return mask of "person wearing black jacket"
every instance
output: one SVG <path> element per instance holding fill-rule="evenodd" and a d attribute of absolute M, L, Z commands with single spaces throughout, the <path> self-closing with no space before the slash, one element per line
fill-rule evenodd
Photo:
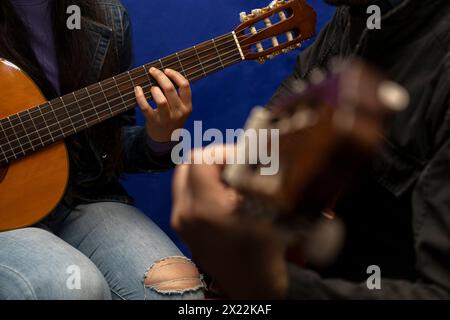
<path fill-rule="evenodd" d="M 213 277 L 228 296 L 236 298 L 350 299 L 419 299 L 450 298 L 450 3 L 446 0 L 424 1 L 402 0 L 327 0 L 339 6 L 333 18 L 310 47 L 299 56 L 296 70 L 281 86 L 269 103 L 269 107 L 295 90 L 296 79 L 307 79 L 314 68 L 326 66 L 333 57 L 360 57 L 383 71 L 393 80 L 404 86 L 411 96 L 410 108 L 388 118 L 383 148 L 338 202 L 336 212 L 346 224 L 347 236 L 342 253 L 334 264 L 325 270 L 312 270 L 291 265 L 285 259 L 285 248 L 270 226 L 247 220 L 243 215 L 234 214 L 237 202 L 236 192 L 220 182 L 220 167 L 202 165 L 178 167 L 175 179 L 172 224 L 190 246 L 198 263 Z M 367 5 L 377 4 L 382 10 L 381 29 L 367 29 Z M 379 266 L 381 273 L 381 289 L 369 290 L 366 281 L 369 276 L 366 269 L 372 265 Z M 207 247 L 199 240 L 206 238 L 216 245 Z"/>

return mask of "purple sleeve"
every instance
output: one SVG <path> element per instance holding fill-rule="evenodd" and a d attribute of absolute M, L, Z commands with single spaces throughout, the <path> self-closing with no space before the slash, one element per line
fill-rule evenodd
<path fill-rule="evenodd" d="M 152 139 L 148 136 L 147 143 L 147 144 L 151 150 L 155 155 L 163 155 L 169 153 L 178 142 L 174 141 L 166 142 L 157 142 Z"/>

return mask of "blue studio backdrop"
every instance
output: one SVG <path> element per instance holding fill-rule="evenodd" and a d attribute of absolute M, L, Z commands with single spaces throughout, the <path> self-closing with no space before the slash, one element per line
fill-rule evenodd
<path fill-rule="evenodd" d="M 162 1 L 146 0 L 122 0 L 129 13 L 133 29 L 134 63 L 137 66 L 162 57 L 231 31 L 239 24 L 239 13 L 243 11 L 249 12 L 253 9 L 267 6 L 271 0 L 166 0 Z M 242 127 L 252 107 L 265 104 L 283 80 L 291 73 L 300 50 L 279 57 L 262 65 L 253 61 L 248 61 L 238 64 L 192 84 L 193 98 L 193 112 L 185 127 L 193 133 L 193 122 L 199 120 L 203 121 L 203 129 L 216 128 L 223 132 L 227 129 L 236 129 Z M 179 246 L 183 251 L 187 252 L 186 248 L 173 232 L 170 227 L 171 195 L 171 181 L 173 172 L 126 176 L 123 180 L 124 185 L 136 201 L 137 206 L 155 221 Z M 318 14 L 318 32 L 331 17 L 335 8 L 324 4 L 323 0 L 308 0 Z M 143 118 L 138 110 L 138 123 L 143 125 Z M 309 45 L 312 41 L 308 41 L 304 46 Z"/>

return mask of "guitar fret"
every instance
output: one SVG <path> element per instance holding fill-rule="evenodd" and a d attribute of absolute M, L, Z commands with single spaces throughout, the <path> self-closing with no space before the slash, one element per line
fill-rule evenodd
<path fill-rule="evenodd" d="M 57 123 L 61 132 L 62 137 L 64 134 L 64 132 L 59 119 L 58 118 L 57 114 L 56 114 L 53 106 L 51 102 L 52 101 L 48 101 L 48 105 L 52 112 L 55 117 Z M 33 120 L 32 121 L 34 126 L 36 127 Z"/>
<path fill-rule="evenodd" d="M 128 76 L 132 85 L 133 90 L 136 86 L 134 83 L 134 82 L 131 76 L 130 72 L 126 72 L 126 73 Z"/>
<path fill-rule="evenodd" d="M 115 77 L 112 77 L 112 78 L 119 93 L 119 95 L 121 99 L 124 106 L 125 111 L 126 109 L 126 104 L 123 98 L 123 95 L 121 93 L 116 80 Z"/>
<path fill-rule="evenodd" d="M 80 111 L 81 118 L 84 122 L 84 127 L 87 128 L 88 126 L 88 124 L 83 114 L 83 108 L 82 108 L 80 103 L 76 96 L 75 92 L 73 92 L 73 96 L 78 107 L 78 108 Z M 78 119 L 76 123 L 80 122 L 78 121 Z M 80 99 L 82 100 L 85 98 Z M 85 88 L 86 90 L 88 89 L 86 88 Z"/>
<path fill-rule="evenodd" d="M 41 142 L 42 146 L 44 146 L 44 143 L 42 139 L 40 133 L 39 135 L 39 131 L 30 112 L 30 109 L 28 109 L 26 110 L 36 131 L 38 133 L 37 135 L 39 139 Z"/>
<path fill-rule="evenodd" d="M 92 106 L 92 108 L 89 108 L 89 111 L 93 109 L 97 118 L 100 123 L 101 119 L 98 113 L 92 100 L 89 92 L 87 87 L 85 88 L 84 88 L 86 92 L 90 102 Z M 86 128 L 90 126 L 89 125 L 85 118 L 83 112 L 81 115 L 85 122 L 86 126 Z M 101 87 L 100 81 L 99 84 Z"/>
<path fill-rule="evenodd" d="M 153 82 L 151 77 L 150 76 L 149 71 L 148 73 L 147 69 L 145 65 L 142 66 L 143 70 L 143 71 L 146 75 L 150 85 L 153 85 Z"/>
<path fill-rule="evenodd" d="M 55 141 L 52 134 L 50 130 L 47 122 L 44 115 L 43 114 L 41 108 L 37 108 L 38 111 L 39 109 L 39 113 L 40 113 L 45 125 L 45 127 L 47 130 L 49 134 L 50 139 L 54 142 Z"/>
<path fill-rule="evenodd" d="M 153 80 L 150 75 L 145 64 L 144 66 L 143 64 L 142 68 L 144 72 L 145 73 L 148 80 L 150 86 L 153 86 Z M 145 80 L 141 86 L 143 90 L 144 95 L 147 99 L 151 99 L 151 94 L 146 92 L 149 92 L 149 89 L 148 91 L 143 88 L 144 84 L 145 86 Z M 126 102 L 125 104 L 124 102 L 125 106 L 127 106 Z M 127 110 L 127 108 L 124 109 Z M 133 93 L 134 95 L 134 92 Z"/>
<path fill-rule="evenodd" d="M 197 57 L 202 71 L 204 76 L 206 76 L 207 75 L 204 68 L 197 50 L 196 46 L 193 47 L 193 48 Z"/>
<path fill-rule="evenodd" d="M 212 42 L 215 49 L 217 53 L 218 57 L 218 59 L 223 69 L 225 69 L 225 65 L 224 67 L 223 63 L 221 59 L 221 56 L 215 42 L 215 39 L 212 39 Z"/>
<path fill-rule="evenodd" d="M 50 104 L 47 102 L 40 106 L 40 108 L 42 113 L 46 118 L 46 120 L 48 124 L 48 129 L 51 134 L 53 137 L 54 138 L 57 133 L 58 125 L 58 119 L 55 117 L 54 116 L 53 112 L 48 112 L 48 110 L 52 111 L 51 110 Z"/>
<path fill-rule="evenodd" d="M 161 70 L 164 70 L 165 68 L 161 59 L 158 59 L 159 62 L 161 67 Z"/>
<path fill-rule="evenodd" d="M 32 149 L 34 151 L 35 149 L 33 145 L 33 143 L 29 136 L 26 128 L 23 122 L 23 120 L 22 122 L 20 118 L 17 114 L 17 117 L 24 131 L 23 131 L 25 135 L 26 139 L 27 138 Z"/>
<path fill-rule="evenodd" d="M 3 157 L 0 161 L 1 162 L 7 162 L 8 158 L 6 155 L 6 154 L 3 149 L 3 147 L 4 146 L 0 145 L 0 149 L 3 155 Z"/>
<path fill-rule="evenodd" d="M 18 156 L 15 151 L 15 148 L 12 147 L 11 142 L 8 138 L 8 143 L 10 146 L 12 154 L 15 160 L 16 159 L 18 158 Z"/>
<path fill-rule="evenodd" d="M 43 128 L 39 128 L 35 125 L 34 120 L 33 114 L 37 113 L 37 108 L 34 108 L 30 110 L 27 110 L 27 115 L 31 120 L 33 125 L 36 129 L 34 135 L 39 138 L 40 142 L 41 142 L 41 146 L 44 146 L 44 143 L 42 139 L 41 138 L 41 131 L 46 129 L 45 127 Z M 36 149 L 37 146 L 36 142 L 33 143 L 33 144 Z M 35 140 L 33 137 L 33 141 L 35 141 Z M 22 116 L 25 117 L 25 115 Z M 37 142 L 39 142 L 38 140 Z"/>
<path fill-rule="evenodd" d="M 181 69 L 181 73 L 186 77 L 187 77 L 187 75 L 185 71 L 184 70 L 183 66 L 179 57 L 179 55 L 180 54 L 176 53 L 176 56 Z"/>
<path fill-rule="evenodd" d="M 83 112 L 80 104 L 75 94 L 75 92 L 72 92 L 72 95 L 74 99 L 75 103 L 78 108 L 79 112 L 75 115 L 72 117 L 78 117 L 76 116 L 81 115 L 81 118 L 83 118 L 82 112 Z M 72 121 L 73 121 L 73 123 L 78 125 L 78 120 L 74 118 Z M 87 128 L 87 123 L 86 126 Z"/>
<path fill-rule="evenodd" d="M 10 117 L 5 118 L 8 120 L 10 127 L 10 128 L 13 133 L 15 137 L 15 142 L 16 140 L 19 144 L 20 149 L 21 149 L 23 154 L 25 154 L 25 152 L 23 148 L 21 143 L 20 142 L 19 138 L 11 121 Z M 14 150 L 17 148 L 13 148 L 13 151 L 15 157 L 17 160 L 17 157 L 15 152 Z"/>
<path fill-rule="evenodd" d="M 103 95 L 105 99 L 105 101 L 109 109 L 111 115 L 113 115 L 114 114 L 111 107 L 108 99 L 105 93 L 102 85 L 100 81 L 98 84 L 99 84 L 100 90 Z M 98 114 L 95 106 L 93 106 L 93 108 L 95 112 L 96 113 L 99 120 L 100 122 L 101 120 Z"/>
<path fill-rule="evenodd" d="M 61 101 L 62 105 L 68 116 L 68 118 L 73 129 L 73 132 L 77 132 L 77 130 L 72 119 L 72 116 L 70 114 L 68 109 L 67 108 L 66 104 L 65 104 L 63 99 L 62 98 L 61 96 L 59 99 Z M 69 133 L 66 135 L 70 134 L 70 130 Z"/>
<path fill-rule="evenodd" d="M 2 120 L 0 123 L 0 128 L 1 128 L 4 135 L 4 137 L 10 148 L 12 153 L 14 153 L 11 146 L 7 135 L 2 123 L 4 122 Z M 8 160 L 8 158 L 4 149 L 3 150 L 3 146 L 5 146 L 5 144 L 3 144 L 1 149 L 3 154 L 4 154 L 5 158 L 5 160 Z"/>

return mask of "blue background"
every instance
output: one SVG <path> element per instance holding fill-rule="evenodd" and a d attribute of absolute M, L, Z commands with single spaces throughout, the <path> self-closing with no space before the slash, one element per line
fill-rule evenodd
<path fill-rule="evenodd" d="M 133 28 L 134 64 L 138 66 L 231 31 L 239 24 L 239 13 L 243 11 L 249 12 L 253 9 L 267 6 L 271 0 L 165 0 L 161 1 L 145 0 L 121 0 L 128 10 Z M 194 109 L 192 115 L 185 125 L 192 133 L 193 121 L 203 120 L 203 129 L 216 128 L 223 130 L 227 128 L 234 129 L 242 127 L 251 108 L 256 105 L 264 105 L 279 85 L 293 70 L 296 58 L 300 50 L 279 57 L 262 65 L 253 61 L 243 62 L 192 84 Z M 123 182 L 128 191 L 135 199 L 138 207 L 148 215 L 186 252 L 186 248 L 172 231 L 170 227 L 171 195 L 171 180 L 173 172 L 127 176 Z M 308 0 L 318 14 L 318 32 L 334 13 L 334 8 L 325 4 L 320 0 Z M 139 123 L 143 124 L 142 115 L 138 112 Z M 305 46 L 312 42 L 308 41 Z"/>

